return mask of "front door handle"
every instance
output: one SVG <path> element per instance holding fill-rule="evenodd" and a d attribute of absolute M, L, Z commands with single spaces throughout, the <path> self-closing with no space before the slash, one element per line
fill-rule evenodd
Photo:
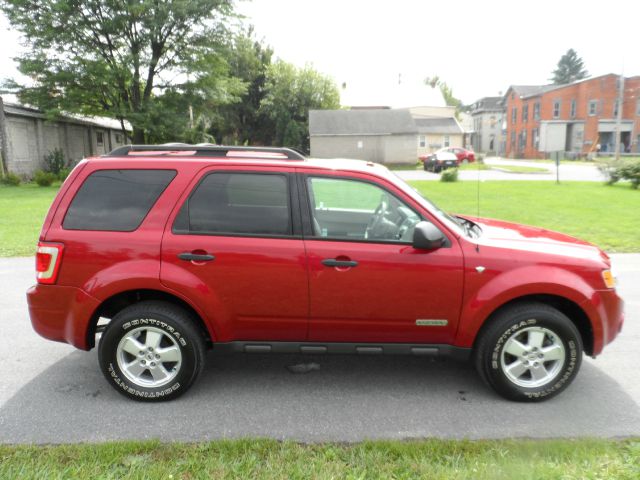
<path fill-rule="evenodd" d="M 358 266 L 358 262 L 357 261 L 347 260 L 327 259 L 323 259 L 321 263 L 326 266 L 331 267 L 343 267 L 341 268 L 350 267 L 354 267 Z"/>
<path fill-rule="evenodd" d="M 188 252 L 185 252 L 178 254 L 178 258 L 185 261 L 191 261 L 200 262 L 211 261 L 215 260 L 215 256 L 208 254 L 199 254 Z"/>

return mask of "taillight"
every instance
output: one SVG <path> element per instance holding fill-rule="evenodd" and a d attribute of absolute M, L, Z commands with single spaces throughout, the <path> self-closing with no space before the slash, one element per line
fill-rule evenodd
<path fill-rule="evenodd" d="M 36 274 L 37 282 L 41 284 L 54 284 L 57 278 L 61 262 L 64 245 L 56 243 L 39 242 L 38 245 L 36 255 Z"/>

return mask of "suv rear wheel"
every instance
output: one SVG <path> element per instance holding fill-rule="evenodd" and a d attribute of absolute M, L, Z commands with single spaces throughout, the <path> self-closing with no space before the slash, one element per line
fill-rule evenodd
<path fill-rule="evenodd" d="M 583 346 L 580 334 L 574 324 L 561 312 L 547 305 L 538 303 L 527 303 L 506 308 L 498 314 L 480 336 L 475 351 L 476 366 L 482 378 L 501 395 L 512 400 L 533 402 L 551 398 L 566 388 L 576 376 L 581 364 Z"/>
<path fill-rule="evenodd" d="M 204 365 L 205 353 L 204 341 L 189 314 L 184 310 L 170 303 L 154 301 L 146 301 L 125 308 L 114 317 L 103 334 L 99 346 L 99 361 L 102 372 L 114 388 L 124 395 L 137 400 L 148 401 L 169 400 L 177 397 L 186 391 L 196 379 Z"/>

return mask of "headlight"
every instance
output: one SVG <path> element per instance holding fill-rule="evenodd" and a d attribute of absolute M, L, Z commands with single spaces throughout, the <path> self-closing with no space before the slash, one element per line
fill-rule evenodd
<path fill-rule="evenodd" d="M 616 285 L 616 278 L 610 269 L 607 269 L 602 271 L 602 277 L 607 288 L 613 289 Z"/>

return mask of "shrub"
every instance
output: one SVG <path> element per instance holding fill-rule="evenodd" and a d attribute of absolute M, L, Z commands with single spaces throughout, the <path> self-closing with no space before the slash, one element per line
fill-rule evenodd
<path fill-rule="evenodd" d="M 628 163 L 619 168 L 618 172 L 621 178 L 629 180 L 633 189 L 638 189 L 640 186 L 640 162 L 635 162 L 631 163 Z"/>
<path fill-rule="evenodd" d="M 51 172 L 47 172 L 39 170 L 35 172 L 34 179 L 36 183 L 40 186 L 45 187 L 51 186 L 53 182 L 57 179 L 57 176 Z"/>
<path fill-rule="evenodd" d="M 62 170 L 66 167 L 66 163 L 64 158 L 64 154 L 62 150 L 57 148 L 48 153 L 44 158 L 44 167 L 46 171 L 58 176 Z"/>
<path fill-rule="evenodd" d="M 445 182 L 456 182 L 458 179 L 458 171 L 457 167 L 452 169 L 448 169 L 443 171 L 440 178 L 440 181 Z"/>
<path fill-rule="evenodd" d="M 68 177 L 72 170 L 72 168 L 68 167 L 64 167 L 66 168 L 62 168 L 58 174 L 57 177 L 60 181 L 64 181 Z"/>
<path fill-rule="evenodd" d="M 616 162 L 612 159 L 608 160 L 599 160 L 597 166 L 598 170 L 602 173 L 605 178 L 605 183 L 609 185 L 613 185 L 621 179 L 619 172 L 619 168 L 621 167 L 620 162 Z"/>
<path fill-rule="evenodd" d="M 21 178 L 17 175 L 13 173 L 9 173 L 4 176 L 5 177 L 0 178 L 0 183 L 10 186 L 18 186 L 21 182 Z"/>
<path fill-rule="evenodd" d="M 633 189 L 638 189 L 640 186 L 640 161 L 618 161 L 611 160 L 609 161 L 603 161 L 599 163 L 598 168 L 603 174 L 605 176 L 607 184 L 612 185 L 621 180 L 629 180 Z"/>

